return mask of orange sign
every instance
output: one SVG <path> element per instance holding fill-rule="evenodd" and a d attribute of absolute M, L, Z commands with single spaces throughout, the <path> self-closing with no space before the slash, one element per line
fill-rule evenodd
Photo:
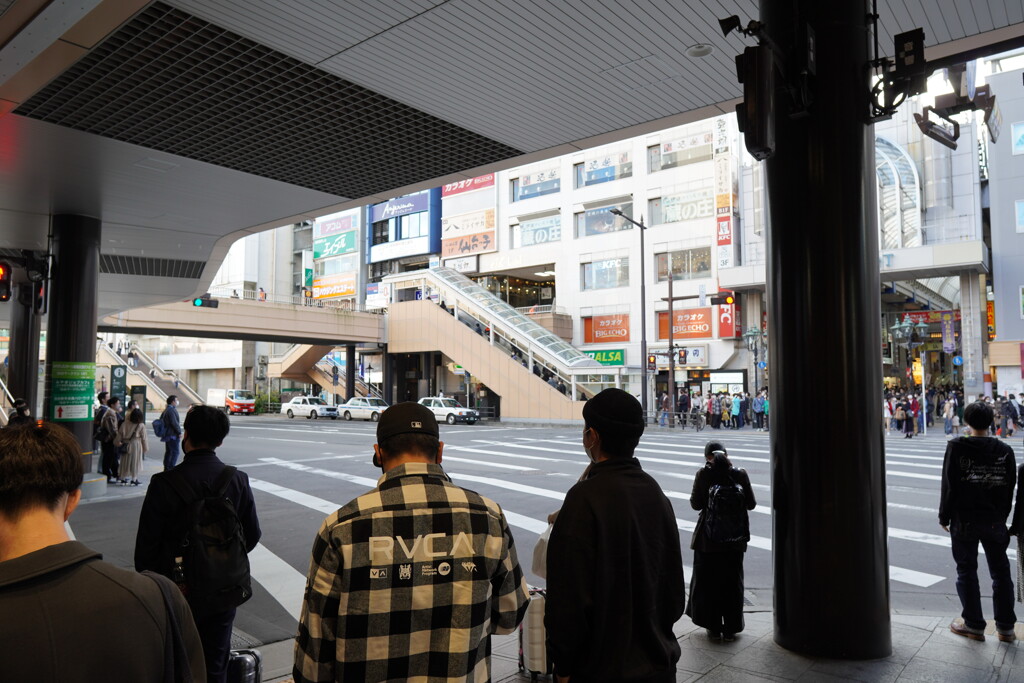
<path fill-rule="evenodd" d="M 708 338 L 712 336 L 712 307 L 690 309 L 674 310 L 673 339 L 697 339 Z M 668 311 L 658 312 L 658 340 L 668 340 Z"/>
<path fill-rule="evenodd" d="M 355 295 L 356 289 L 356 273 L 343 273 L 320 277 L 315 279 L 313 283 L 313 298 L 320 299 L 349 296 Z"/>
<path fill-rule="evenodd" d="M 603 315 L 584 318 L 584 343 L 597 343 L 626 342 L 630 341 L 629 320 L 629 313 L 619 315 Z"/>

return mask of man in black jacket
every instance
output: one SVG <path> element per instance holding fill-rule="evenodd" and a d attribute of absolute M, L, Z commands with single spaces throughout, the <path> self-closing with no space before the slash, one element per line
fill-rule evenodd
<path fill-rule="evenodd" d="M 633 454 L 645 427 L 642 408 L 636 399 L 620 389 L 606 389 L 584 404 L 583 447 L 593 464 L 586 478 L 571 488 L 553 526 L 547 553 L 548 588 L 545 617 L 549 649 L 558 681 L 640 681 L 655 683 L 675 681 L 675 665 L 680 656 L 680 647 L 673 633 L 673 625 L 683 614 L 685 594 L 679 535 L 672 507 L 656 481 L 644 471 Z"/>
<path fill-rule="evenodd" d="M 1013 450 L 999 439 L 986 436 L 993 423 L 993 409 L 981 400 L 966 407 L 964 414 L 968 435 L 954 439 L 947 444 L 943 467 L 938 523 L 951 534 L 952 552 L 957 565 L 957 589 L 962 605 L 962 619 L 957 619 L 949 626 L 952 632 L 971 639 L 983 641 L 986 623 L 982 614 L 980 590 L 977 572 L 977 555 L 979 541 L 985 552 L 992 580 L 993 606 L 998 640 L 1011 643 L 1015 638 L 1014 590 L 1006 552 L 1010 538 L 1006 523 L 1011 507 L 1016 478 L 1016 465 Z"/>
<path fill-rule="evenodd" d="M 161 439 L 165 444 L 165 451 L 163 463 L 165 472 L 176 466 L 179 455 L 179 443 L 181 435 L 181 427 L 177 408 L 178 400 L 176 395 L 170 395 L 167 399 L 167 405 L 160 418 L 163 424 L 164 433 Z"/>
<path fill-rule="evenodd" d="M 210 406 L 196 406 L 190 409 L 184 421 L 182 444 L 185 456 L 181 464 L 173 470 L 155 474 L 151 480 L 141 510 L 134 557 L 137 571 L 151 570 L 169 577 L 173 576 L 175 555 L 181 555 L 180 544 L 184 534 L 181 524 L 185 516 L 186 502 L 176 491 L 167 477 L 182 477 L 194 490 L 200 490 L 205 486 L 210 488 L 226 466 L 214 452 L 229 432 L 229 419 L 223 412 Z M 207 615 L 196 614 L 196 623 L 203 646 L 209 682 L 226 680 L 232 626 L 236 609 Z M 247 475 L 238 469 L 234 474 L 224 494 L 232 502 L 243 531 L 246 551 L 251 552 L 262 536 Z"/>

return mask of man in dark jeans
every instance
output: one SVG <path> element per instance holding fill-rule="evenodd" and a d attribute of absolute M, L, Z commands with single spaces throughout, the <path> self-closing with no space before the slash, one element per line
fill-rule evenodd
<path fill-rule="evenodd" d="M 163 463 L 165 472 L 175 467 L 179 456 L 179 444 L 181 433 L 180 418 L 176 407 L 178 402 L 176 395 L 170 395 L 167 399 L 167 405 L 160 418 L 164 428 L 164 435 L 160 438 L 165 444 L 165 451 Z"/>
<path fill-rule="evenodd" d="M 952 633 L 983 642 L 986 623 L 982 613 L 977 557 L 979 541 L 985 552 L 992 581 L 992 597 L 997 636 L 1001 642 L 1015 641 L 1014 626 L 1015 622 L 1013 581 L 1006 553 L 1010 538 L 1006 523 L 1011 507 L 1016 478 L 1016 465 L 1013 450 L 999 439 L 987 436 L 993 423 L 993 409 L 981 400 L 966 407 L 964 414 L 966 435 L 952 440 L 947 444 L 942 473 L 939 523 L 951 536 L 953 557 L 957 565 L 956 587 L 962 606 L 962 619 L 955 619 L 950 626 Z"/>
<path fill-rule="evenodd" d="M 181 464 L 173 470 L 156 474 L 152 477 L 141 510 L 134 557 L 136 569 L 140 571 L 148 569 L 169 577 L 173 577 L 174 557 L 181 554 L 180 545 L 183 534 L 180 520 L 184 519 L 186 502 L 174 489 L 167 477 L 183 477 L 195 491 L 207 486 L 211 488 L 225 467 L 215 452 L 229 432 L 229 419 L 223 412 L 212 406 L 197 406 L 191 408 L 185 417 L 182 444 L 185 455 Z M 209 682 L 226 680 L 232 627 L 236 609 L 232 608 L 226 611 L 207 615 L 196 615 L 196 624 L 204 651 Z M 234 474 L 224 494 L 233 504 L 243 531 L 246 551 L 251 552 L 262 536 L 247 475 L 238 469 Z"/>

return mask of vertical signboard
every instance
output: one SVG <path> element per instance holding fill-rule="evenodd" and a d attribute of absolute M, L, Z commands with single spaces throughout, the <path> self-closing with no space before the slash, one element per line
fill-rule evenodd
<path fill-rule="evenodd" d="M 944 311 L 941 315 L 941 321 L 942 343 L 943 352 L 948 353 L 952 353 L 956 351 L 956 346 L 954 324 L 954 317 L 951 311 Z"/>
<path fill-rule="evenodd" d="M 93 417 L 93 393 L 95 385 L 96 366 L 94 362 L 75 362 L 53 361 L 51 376 L 51 409 L 50 420 L 55 421 L 91 421 Z"/>
<path fill-rule="evenodd" d="M 727 117 L 718 117 L 713 122 L 713 158 L 716 216 L 716 260 L 718 268 L 730 268 L 739 265 L 737 261 L 738 245 L 733 230 L 736 207 L 736 181 L 731 139 L 732 134 Z"/>
<path fill-rule="evenodd" d="M 127 368 L 123 365 L 113 365 L 111 368 L 110 391 L 109 393 L 111 397 L 117 397 L 122 403 L 122 405 L 126 405 L 127 389 Z"/>

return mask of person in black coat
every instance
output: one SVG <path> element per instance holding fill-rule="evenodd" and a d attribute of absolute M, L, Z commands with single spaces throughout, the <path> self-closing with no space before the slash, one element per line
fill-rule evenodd
<path fill-rule="evenodd" d="M 193 490 L 199 491 L 212 486 L 226 466 L 217 456 L 215 452 L 229 432 L 229 419 L 224 413 L 214 407 L 197 405 L 190 409 L 184 420 L 182 445 L 186 455 L 181 464 L 172 470 L 155 474 L 151 479 L 141 510 L 134 554 L 136 571 L 151 570 L 168 577 L 173 577 L 174 559 L 180 552 L 180 543 L 183 533 L 181 522 L 185 517 L 186 502 L 173 487 L 168 477 L 184 478 Z M 232 608 L 222 612 L 194 616 L 206 659 L 207 679 L 210 683 L 226 681 L 232 626 L 236 610 Z M 254 498 L 247 475 L 236 469 L 224 495 L 232 502 L 243 531 L 246 551 L 251 552 L 261 539 L 261 530 L 255 508 Z"/>
<path fill-rule="evenodd" d="M 747 472 L 734 468 L 728 458 L 725 447 L 718 441 L 709 441 L 705 447 L 706 464 L 696 475 L 690 500 L 693 509 L 701 512 L 691 542 L 691 547 L 694 551 L 694 561 L 686 612 L 695 625 L 706 628 L 709 639 L 732 641 L 737 633 L 744 629 L 743 605 L 743 559 L 747 541 L 713 542 L 706 532 L 709 491 L 712 486 L 738 484 L 742 487 L 746 510 L 754 510 L 756 503 Z"/>

